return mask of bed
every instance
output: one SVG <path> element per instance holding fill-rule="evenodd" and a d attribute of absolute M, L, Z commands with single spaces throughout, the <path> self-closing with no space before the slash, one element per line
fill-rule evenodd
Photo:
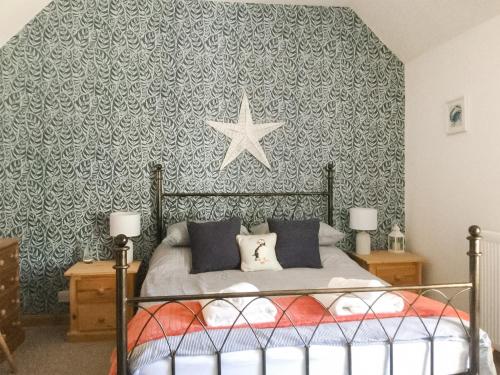
<path fill-rule="evenodd" d="M 470 282 L 440 285 L 404 287 L 381 286 L 369 290 L 399 295 L 405 302 L 404 312 L 397 314 L 377 314 L 369 309 L 366 313 L 343 318 L 330 313 L 329 307 L 318 303 L 319 296 L 361 294 L 368 288 L 327 288 L 332 277 L 372 280 L 377 278 L 360 267 L 341 250 L 332 245 L 319 248 L 323 269 L 291 268 L 280 271 L 245 272 L 234 270 L 190 274 L 191 252 L 189 247 L 171 247 L 164 242 L 163 199 L 170 197 L 245 197 L 257 195 L 261 197 L 325 197 L 328 224 L 332 221 L 333 199 L 333 166 L 327 167 L 327 190 L 323 192 L 265 193 L 164 193 L 162 170 L 158 165 L 155 171 L 156 207 L 159 245 L 155 250 L 139 297 L 127 299 L 125 294 L 126 262 L 126 236 L 116 238 L 117 303 L 117 351 L 110 373 L 142 375 L 159 374 L 425 374 L 495 374 L 489 338 L 478 326 L 478 264 L 480 232 L 476 226 L 469 229 L 471 277 Z M 234 324 L 216 329 L 208 327 L 204 321 L 200 301 L 217 301 L 251 297 L 269 300 L 279 308 L 279 318 L 271 324 Z M 216 292 L 238 282 L 246 282 L 256 286 L 259 291 L 251 293 L 222 293 Z M 470 316 L 453 308 L 453 295 L 470 293 Z M 131 303 L 138 307 L 138 313 L 127 327 L 125 316 L 126 305 Z M 438 303 L 428 297 L 440 296 L 444 303 Z"/>

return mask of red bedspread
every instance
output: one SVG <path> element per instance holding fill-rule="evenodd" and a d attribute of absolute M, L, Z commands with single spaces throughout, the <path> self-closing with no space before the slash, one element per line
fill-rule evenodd
<path fill-rule="evenodd" d="M 251 327 L 256 328 L 291 327 L 292 323 L 296 326 L 316 325 L 320 322 L 325 323 L 356 321 L 364 319 L 387 318 L 409 316 L 430 317 L 434 316 L 457 317 L 457 313 L 453 308 L 435 300 L 407 292 L 399 293 L 406 301 L 404 310 L 400 313 L 380 314 L 365 314 L 360 314 L 341 316 L 335 316 L 325 310 L 319 302 L 310 296 L 300 297 L 277 297 L 272 300 L 278 308 L 276 322 L 256 324 Z M 161 323 L 165 332 L 168 336 L 173 336 L 202 331 L 204 322 L 201 311 L 201 305 L 196 301 L 183 302 L 185 306 L 178 303 L 172 303 L 164 306 L 158 305 L 150 307 L 148 311 L 155 314 L 156 319 Z M 129 352 L 134 346 L 165 337 L 162 330 L 153 318 L 149 321 L 150 315 L 147 311 L 140 310 L 128 324 L 128 348 Z M 112 364 L 108 375 L 116 375 L 116 352 L 114 352 L 111 359 Z M 468 314 L 458 310 L 458 316 L 464 320 L 469 320 Z M 230 327 L 210 327 L 209 330 L 220 329 L 226 329 Z M 193 314 L 190 309 L 200 318 L 193 321 Z M 286 313 L 288 317 L 281 313 L 281 309 L 287 309 Z M 246 327 L 246 325 L 240 325 L 235 327 Z M 413 308 L 408 305 L 412 304 Z"/>

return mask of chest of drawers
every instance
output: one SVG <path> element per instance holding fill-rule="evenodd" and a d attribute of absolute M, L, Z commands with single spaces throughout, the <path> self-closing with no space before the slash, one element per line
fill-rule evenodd
<path fill-rule="evenodd" d="M 10 350 L 13 351 L 24 341 L 24 331 L 21 326 L 20 315 L 19 272 L 19 248 L 17 239 L 8 238 L 4 238 L 0 240 L 0 332 L 3 335 Z M 0 351 L 0 360 L 3 360 L 2 354 Z"/>

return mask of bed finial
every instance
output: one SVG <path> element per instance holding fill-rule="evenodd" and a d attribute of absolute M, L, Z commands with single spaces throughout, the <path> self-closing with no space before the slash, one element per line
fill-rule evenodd
<path fill-rule="evenodd" d="M 469 227 L 469 230 L 470 236 L 477 238 L 481 238 L 481 229 L 480 227 L 476 225 L 473 225 Z"/>
<path fill-rule="evenodd" d="M 124 248 L 128 241 L 128 237 L 122 233 L 114 238 L 114 244 L 119 248 Z"/>
<path fill-rule="evenodd" d="M 479 374 L 480 353 L 479 349 L 480 333 L 480 323 L 479 319 L 480 309 L 480 264 L 479 260 L 481 255 L 480 244 L 481 238 L 481 230 L 479 226 L 475 225 L 469 227 L 469 235 L 467 238 L 469 242 L 469 249 L 468 253 L 469 259 L 469 275 L 472 286 L 470 292 L 469 308 L 470 314 L 470 347 L 469 352 L 470 370 L 470 374 Z"/>

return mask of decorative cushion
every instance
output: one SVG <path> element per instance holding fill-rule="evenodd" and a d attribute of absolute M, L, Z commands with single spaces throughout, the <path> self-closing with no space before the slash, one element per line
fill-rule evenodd
<path fill-rule="evenodd" d="M 191 273 L 194 274 L 198 273 L 224 270 L 239 269 L 240 265 L 240 256 L 236 240 L 236 235 L 240 233 L 241 221 L 239 218 L 232 218 L 226 221 L 198 223 L 188 221 L 187 225 L 190 238 L 192 257 L 192 262 Z"/>
<path fill-rule="evenodd" d="M 162 242 L 168 245 L 173 247 L 180 246 L 190 246 L 190 238 L 186 221 L 179 222 L 167 226 L 167 234 Z M 242 225 L 240 230 L 240 234 L 249 234 L 248 229 Z"/>
<path fill-rule="evenodd" d="M 322 268 L 321 260 L 319 252 L 319 242 L 318 238 L 319 228 L 319 219 L 295 220 L 285 221 L 273 219 L 268 219 L 269 230 L 277 234 L 276 254 L 279 262 L 283 268 L 307 267 L 308 268 Z"/>
<path fill-rule="evenodd" d="M 327 224 L 323 222 L 320 222 L 318 237 L 320 246 L 331 246 L 340 241 L 345 237 L 344 233 Z M 253 234 L 262 234 L 269 233 L 269 227 L 267 222 L 266 222 L 253 226 L 249 230 Z"/>
<path fill-rule="evenodd" d="M 236 238 L 239 248 L 241 260 L 241 270 L 246 272 L 249 271 L 274 270 L 272 271 L 282 270 L 281 266 L 277 260 L 275 250 L 277 235 L 274 233 L 267 233 L 269 234 L 245 235 L 237 235 Z"/>

